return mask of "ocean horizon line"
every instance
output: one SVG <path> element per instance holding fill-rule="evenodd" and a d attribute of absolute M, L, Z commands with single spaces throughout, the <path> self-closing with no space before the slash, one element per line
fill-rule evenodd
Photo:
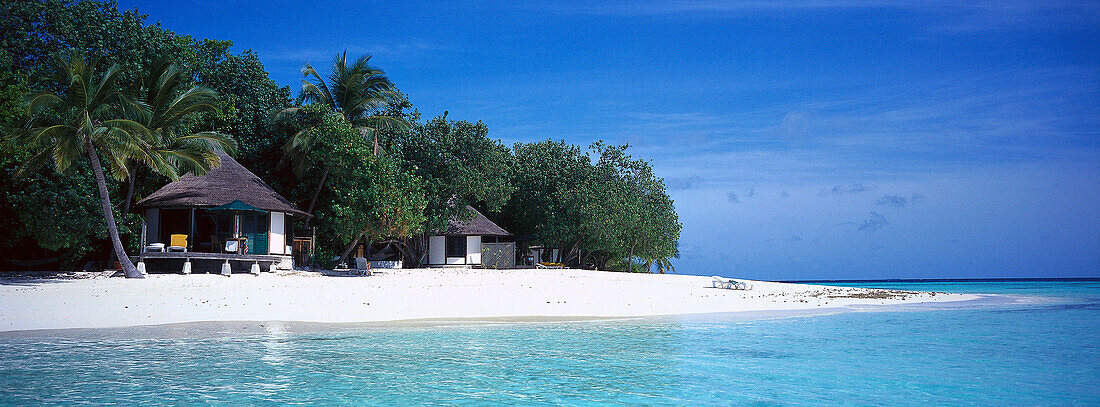
<path fill-rule="evenodd" d="M 916 283 L 927 282 L 931 283 L 940 282 L 1100 282 L 1100 277 L 1036 277 L 1032 278 L 958 278 L 954 279 L 948 278 L 906 278 L 884 279 L 823 279 L 801 280 L 778 280 L 775 282 L 786 283 L 893 283 Z"/>

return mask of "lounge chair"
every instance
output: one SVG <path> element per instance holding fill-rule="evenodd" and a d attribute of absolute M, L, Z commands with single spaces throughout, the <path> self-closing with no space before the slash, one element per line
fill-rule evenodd
<path fill-rule="evenodd" d="M 170 237 L 170 244 L 167 251 L 171 252 L 174 251 L 183 252 L 187 252 L 187 241 L 188 235 L 182 234 L 172 234 Z"/>
<path fill-rule="evenodd" d="M 148 252 L 165 252 L 165 245 L 162 243 L 151 243 L 146 246 L 145 251 Z"/>
<path fill-rule="evenodd" d="M 733 279 L 730 279 L 718 276 L 712 276 L 712 288 L 720 288 L 736 290 L 748 290 L 752 287 L 743 282 L 739 282 Z"/>
<path fill-rule="evenodd" d="M 368 276 L 373 275 L 370 263 L 366 258 L 362 257 L 355 257 L 355 267 L 349 270 L 349 275 L 355 274 L 364 275 Z"/>

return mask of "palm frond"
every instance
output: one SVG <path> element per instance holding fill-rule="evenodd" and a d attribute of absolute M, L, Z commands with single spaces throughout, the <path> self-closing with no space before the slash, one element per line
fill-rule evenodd
<path fill-rule="evenodd" d="M 209 131 L 211 132 L 200 132 L 189 135 L 177 137 L 180 142 L 187 143 L 194 141 L 198 141 L 205 145 L 208 149 L 225 151 L 227 154 L 232 155 L 236 154 L 236 150 L 238 145 L 235 139 L 229 135 L 217 132 Z"/>

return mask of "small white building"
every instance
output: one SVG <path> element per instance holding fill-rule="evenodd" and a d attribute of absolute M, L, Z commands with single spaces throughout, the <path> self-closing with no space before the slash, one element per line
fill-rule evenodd
<path fill-rule="evenodd" d="M 514 243 L 510 242 L 504 243 L 499 242 L 500 238 L 513 235 L 487 218 L 473 207 L 467 206 L 467 209 L 473 213 L 473 218 L 463 221 L 451 220 L 445 230 L 429 237 L 428 242 L 428 266 L 485 266 L 510 267 L 514 265 Z"/>

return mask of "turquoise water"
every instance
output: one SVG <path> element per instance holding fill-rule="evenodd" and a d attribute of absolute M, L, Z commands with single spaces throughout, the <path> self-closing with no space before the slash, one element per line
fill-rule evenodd
<path fill-rule="evenodd" d="M 1034 296 L 1021 304 L 1018 296 L 1004 304 L 882 312 L 851 312 L 816 316 L 747 321 L 731 316 L 547 323 L 457 323 L 366 325 L 312 325 L 277 323 L 195 324 L 138 328 L 0 333 L 0 405 L 160 404 L 265 405 L 306 404 L 349 405 L 440 404 L 495 405 L 509 404 L 734 405 L 1100 405 L 1100 282 L 1067 283 L 863 284 L 863 286 Z"/>

